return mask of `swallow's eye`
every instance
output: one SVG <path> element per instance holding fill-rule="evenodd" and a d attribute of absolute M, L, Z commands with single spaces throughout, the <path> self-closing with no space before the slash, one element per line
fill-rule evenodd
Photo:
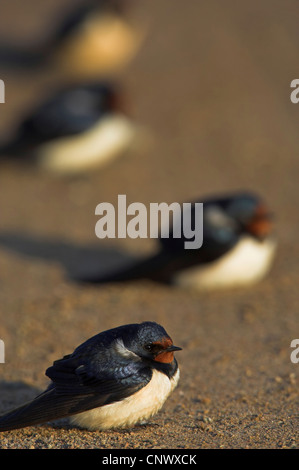
<path fill-rule="evenodd" d="M 146 351 L 152 352 L 154 348 L 154 345 L 151 343 L 149 343 L 145 345 L 144 348 Z"/>

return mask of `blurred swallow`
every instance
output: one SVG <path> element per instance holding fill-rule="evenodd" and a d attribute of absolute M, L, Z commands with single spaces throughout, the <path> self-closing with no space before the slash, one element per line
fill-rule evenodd
<path fill-rule="evenodd" d="M 147 322 L 139 324 L 129 324 L 105 331 L 91 338 L 76 348 L 74 352 L 56 361 L 46 371 L 46 375 L 52 380 L 47 389 L 30 402 L 0 417 L 0 432 L 39 424 L 65 417 L 70 417 L 72 424 L 91 430 L 101 430 L 113 428 L 129 427 L 144 422 L 160 410 L 169 395 L 177 385 L 179 378 L 179 368 L 173 353 L 182 349 L 175 346 L 163 327 L 154 322 Z"/>
<path fill-rule="evenodd" d="M 108 0 L 89 0 L 75 7 L 61 19 L 57 18 L 53 30 L 49 32 L 49 37 L 43 41 L 36 41 L 36 45 L 30 49 L 2 43 L 0 47 L 0 63 L 2 67 L 7 66 L 26 70 L 48 66 L 57 67 L 67 76 L 71 76 L 82 79 L 90 79 L 112 73 L 124 66 L 132 59 L 138 50 L 142 41 L 144 33 L 136 27 L 130 24 L 124 13 L 124 1 Z"/>
<path fill-rule="evenodd" d="M 131 145 L 135 136 L 135 127 L 130 119 L 124 114 L 121 93 L 116 87 L 103 83 L 93 83 L 84 85 L 68 87 L 54 94 L 43 102 L 34 110 L 27 115 L 18 126 L 13 140 L 3 144 L 0 150 L 0 158 L 6 160 L 17 159 L 22 163 L 33 162 L 43 169 L 58 173 L 75 173 L 104 164 L 124 151 Z"/>
<path fill-rule="evenodd" d="M 203 203 L 203 245 L 197 249 L 186 249 L 184 243 L 190 239 L 186 239 L 181 228 L 181 237 L 175 238 L 171 230 L 168 238 L 159 238 L 160 251 L 154 255 L 119 271 L 107 275 L 99 274 L 82 276 L 78 281 L 101 284 L 113 282 L 121 282 L 140 279 L 145 279 L 203 290 L 208 289 L 232 287 L 255 283 L 264 277 L 269 270 L 275 253 L 276 245 L 272 224 L 272 216 L 263 201 L 256 195 L 250 192 L 238 192 L 212 197 L 197 201 Z M 191 211 L 191 219 L 194 223 L 194 202 Z"/>

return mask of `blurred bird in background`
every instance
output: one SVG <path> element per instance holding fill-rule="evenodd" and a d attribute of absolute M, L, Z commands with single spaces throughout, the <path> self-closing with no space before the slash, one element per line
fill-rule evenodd
<path fill-rule="evenodd" d="M 0 43 L 0 66 L 31 71 L 41 67 L 48 67 L 59 70 L 59 73 L 73 80 L 85 80 L 110 75 L 118 71 L 132 60 L 141 46 L 145 33 L 145 27 L 131 24 L 125 13 L 127 1 L 123 0 L 88 0 L 70 9 L 63 18 L 57 17 L 53 30 L 48 33 L 48 38 L 37 40 L 34 46 L 26 48 L 20 45 L 5 43 L 4 38 Z"/>
<path fill-rule="evenodd" d="M 252 284 L 262 279 L 268 272 L 271 266 L 276 249 L 276 242 L 272 224 L 272 216 L 267 207 L 258 195 L 251 192 L 237 192 L 230 194 L 226 194 L 202 199 L 197 201 L 203 203 L 203 245 L 197 249 L 185 249 L 185 242 L 190 240 L 185 237 L 181 230 L 181 236 L 177 238 L 171 229 L 168 238 L 159 238 L 159 249 L 158 253 L 144 260 L 138 261 L 131 266 L 107 275 L 99 274 L 82 276 L 79 280 L 84 282 L 101 284 L 113 282 L 122 282 L 141 279 L 146 279 L 201 290 L 209 289 L 228 288 Z M 194 203 L 191 210 L 191 218 L 194 228 Z"/>
<path fill-rule="evenodd" d="M 136 134 L 136 129 L 134 123 L 126 114 L 124 110 L 124 100 L 120 88 L 108 83 L 95 83 L 69 86 L 55 93 L 44 101 L 25 117 L 21 121 L 17 126 L 14 137 L 8 142 L 4 143 L 0 149 L 0 160 L 17 160 L 21 163 L 33 163 L 46 170 L 59 174 L 76 173 L 100 166 L 106 163 L 128 149 L 133 142 Z"/>

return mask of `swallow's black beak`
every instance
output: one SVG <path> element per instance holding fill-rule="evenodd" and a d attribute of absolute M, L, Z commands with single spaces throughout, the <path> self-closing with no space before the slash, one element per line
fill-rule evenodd
<path fill-rule="evenodd" d="M 165 347 L 155 356 L 154 361 L 158 362 L 167 363 L 171 363 L 174 359 L 174 352 L 177 351 L 181 350 L 182 348 L 170 344 L 169 346 Z"/>
<path fill-rule="evenodd" d="M 167 350 L 167 351 L 172 352 L 182 350 L 182 348 L 172 345 L 168 347 Z"/>

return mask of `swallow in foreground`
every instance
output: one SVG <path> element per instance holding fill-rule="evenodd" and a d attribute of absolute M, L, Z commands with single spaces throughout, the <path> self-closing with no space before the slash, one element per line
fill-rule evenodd
<path fill-rule="evenodd" d="M 107 275 L 99 274 L 82 276 L 78 281 L 100 284 L 145 279 L 187 287 L 199 290 L 222 288 L 227 288 L 255 283 L 264 277 L 269 270 L 275 253 L 276 243 L 273 235 L 271 215 L 264 202 L 256 195 L 250 192 L 238 192 L 217 197 L 206 198 L 198 201 L 203 203 L 203 245 L 197 249 L 185 249 L 185 243 L 187 239 L 181 229 L 181 237 L 175 238 L 171 230 L 168 238 L 159 238 L 160 251 L 154 255 L 119 271 Z M 194 203 L 191 207 L 191 220 L 194 219 Z"/>
<path fill-rule="evenodd" d="M 79 427 L 91 430 L 100 430 L 129 427 L 143 423 L 160 410 L 169 395 L 177 385 L 179 378 L 179 368 L 173 353 L 182 349 L 175 346 L 163 327 L 156 323 L 147 321 L 140 324 L 130 324 L 111 329 L 98 334 L 77 347 L 73 353 L 56 361 L 46 370 L 46 374 L 51 380 L 49 387 L 32 401 L 0 417 L 0 431 L 6 431 L 39 424 L 65 417 L 70 417 L 71 423 Z"/>
<path fill-rule="evenodd" d="M 21 162 L 33 162 L 42 168 L 58 174 L 79 172 L 103 165 L 129 148 L 135 137 L 135 127 L 132 121 L 127 117 L 122 108 L 122 98 L 120 90 L 113 86 L 105 83 L 91 83 L 84 85 L 67 87 L 55 93 L 39 105 L 23 119 L 16 130 L 14 139 L 8 143 L 4 143 L 0 149 L 1 160 L 11 160 L 16 159 Z"/>
<path fill-rule="evenodd" d="M 7 66 L 24 70 L 30 70 L 47 66 L 61 70 L 65 76 L 80 79 L 90 79 L 109 74 L 114 73 L 129 63 L 138 51 L 144 35 L 143 31 L 135 26 L 131 25 L 124 13 L 124 2 L 112 0 L 88 0 L 67 12 L 64 17 L 55 19 L 55 24 L 48 34 L 48 38 L 36 41 L 36 46 L 27 49 L 3 43 L 0 47 L 0 62 L 1 66 Z"/>

